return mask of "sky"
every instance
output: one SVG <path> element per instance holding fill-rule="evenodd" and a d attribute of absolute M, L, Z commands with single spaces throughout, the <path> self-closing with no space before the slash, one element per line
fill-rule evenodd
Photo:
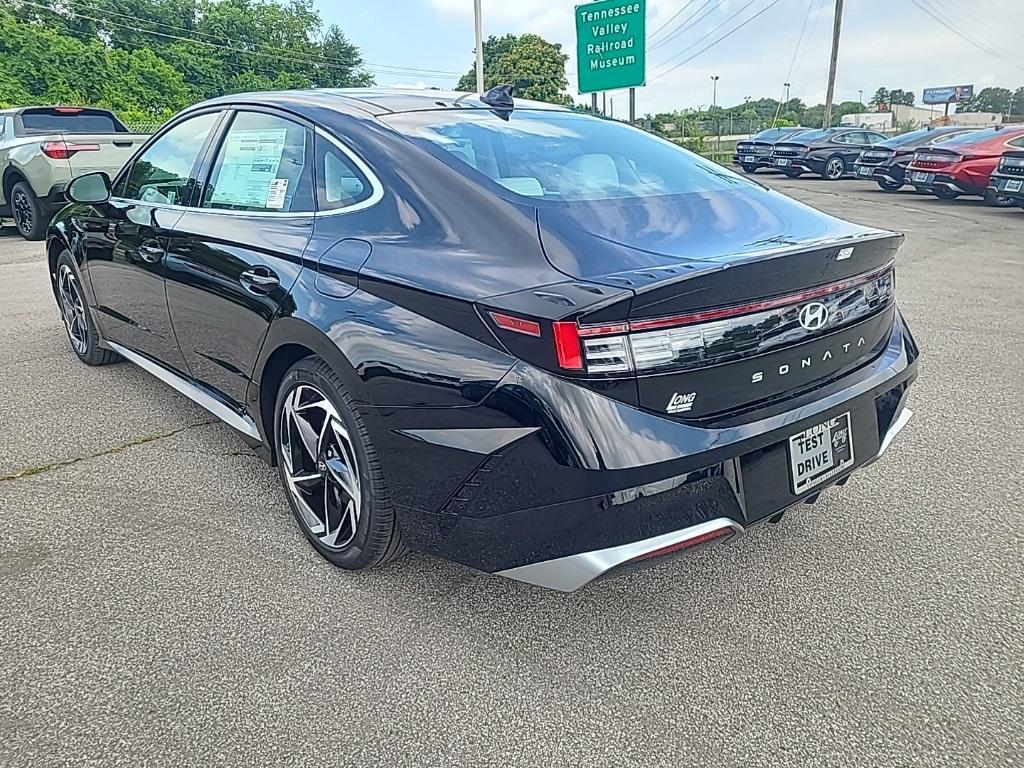
<path fill-rule="evenodd" d="M 712 75 L 718 75 L 717 103 L 728 106 L 763 97 L 781 98 L 788 77 L 792 96 L 813 106 L 825 98 L 834 0 L 647 0 L 647 85 L 637 90 L 637 115 L 712 104 Z M 924 87 L 966 84 L 1015 88 L 1024 85 L 1024 61 L 1017 46 L 1024 23 L 1024 0 L 846 0 L 836 88 L 836 101 L 857 100 L 862 89 L 865 103 L 878 87 L 910 89 L 920 98 Z M 337 24 L 360 49 L 379 85 L 450 88 L 473 63 L 473 0 L 316 0 L 325 22 Z M 482 0 L 484 36 L 532 32 L 561 45 L 570 58 L 567 68 L 571 95 L 579 101 L 587 100 L 576 92 L 574 7 L 577 0 Z M 701 54 L 700 50 L 764 9 L 758 17 Z M 628 97 L 624 91 L 614 95 L 616 113 L 625 114 Z M 926 12 L 952 23 L 962 36 L 948 29 Z M 695 54 L 700 54 L 680 67 L 672 67 Z"/>

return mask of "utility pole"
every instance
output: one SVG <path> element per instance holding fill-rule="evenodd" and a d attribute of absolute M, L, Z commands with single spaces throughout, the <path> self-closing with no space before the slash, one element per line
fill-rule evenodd
<path fill-rule="evenodd" d="M 843 8 L 843 0 L 836 0 L 831 57 L 830 64 L 826 99 L 822 127 L 826 128 L 830 127 L 838 56 Z"/>
<path fill-rule="evenodd" d="M 475 56 L 476 84 L 477 92 L 481 94 L 484 92 L 483 39 L 482 26 L 482 10 L 481 8 L 482 0 L 474 0 L 475 32 Z"/>
<path fill-rule="evenodd" d="M 720 122 L 717 116 L 717 83 L 719 79 L 719 75 L 712 75 L 711 79 L 713 83 L 713 97 L 712 112 L 715 116 L 716 133 L 718 137 L 716 141 L 716 150 L 720 148 Z"/>
<path fill-rule="evenodd" d="M 614 97 L 610 97 L 610 117 L 614 119 Z"/>

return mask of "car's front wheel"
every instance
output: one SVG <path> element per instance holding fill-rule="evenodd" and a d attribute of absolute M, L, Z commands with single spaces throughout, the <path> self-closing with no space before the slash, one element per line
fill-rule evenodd
<path fill-rule="evenodd" d="M 80 278 L 71 254 L 65 250 L 58 256 L 55 283 L 55 294 L 68 338 L 73 351 L 81 361 L 89 365 L 105 365 L 120 359 L 116 353 L 101 347 L 99 334 L 82 290 Z"/>
<path fill-rule="evenodd" d="M 341 379 L 323 359 L 315 356 L 301 359 L 285 375 L 280 385 L 275 406 L 274 435 L 279 471 L 291 509 L 303 533 L 317 551 L 335 566 L 352 570 L 362 569 L 391 561 L 405 552 L 393 508 L 389 500 L 378 458 L 364 423 Z"/>
<path fill-rule="evenodd" d="M 840 156 L 836 155 L 827 160 L 821 174 L 823 179 L 830 180 L 839 180 L 846 174 L 846 164 L 844 159 Z"/>
<path fill-rule="evenodd" d="M 11 205 L 12 217 L 19 233 L 27 240 L 40 240 L 44 237 L 48 221 L 42 203 L 27 183 L 19 180 L 11 189 Z"/>

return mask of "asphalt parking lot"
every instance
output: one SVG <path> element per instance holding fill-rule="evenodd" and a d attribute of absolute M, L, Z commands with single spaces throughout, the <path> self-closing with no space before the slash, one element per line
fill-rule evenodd
<path fill-rule="evenodd" d="M 692 766 L 1007 766 L 1024 761 L 1024 439 L 1021 375 L 1024 365 L 1024 211 L 881 192 L 859 181 L 829 182 L 758 175 L 765 182 L 833 214 L 906 232 L 898 280 L 899 299 L 924 353 L 910 405 L 917 414 L 884 458 L 820 501 L 734 541 L 563 596 L 415 554 L 383 570 L 354 574 L 334 570 L 307 546 L 290 516 L 275 473 L 205 412 L 128 363 L 93 370 L 77 362 L 69 350 L 47 282 L 42 246 L 4 232 L 0 240 L 0 753 L 1 765 Z"/>

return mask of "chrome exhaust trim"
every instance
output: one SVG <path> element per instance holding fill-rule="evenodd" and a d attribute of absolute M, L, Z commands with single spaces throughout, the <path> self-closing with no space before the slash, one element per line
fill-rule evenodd
<path fill-rule="evenodd" d="M 685 528 L 681 530 L 618 546 L 571 555 L 521 566 L 497 572 L 501 576 L 555 590 L 566 592 L 575 591 L 613 568 L 665 548 L 681 545 L 688 541 L 701 538 L 728 528 L 732 533 L 714 541 L 723 541 L 741 534 L 745 531 L 739 523 L 723 517 Z"/>
<path fill-rule="evenodd" d="M 913 411 L 904 406 L 897 416 L 890 425 L 881 442 L 879 450 L 876 456 L 881 456 L 889 446 L 898 433 L 904 428 L 913 416 Z"/>

